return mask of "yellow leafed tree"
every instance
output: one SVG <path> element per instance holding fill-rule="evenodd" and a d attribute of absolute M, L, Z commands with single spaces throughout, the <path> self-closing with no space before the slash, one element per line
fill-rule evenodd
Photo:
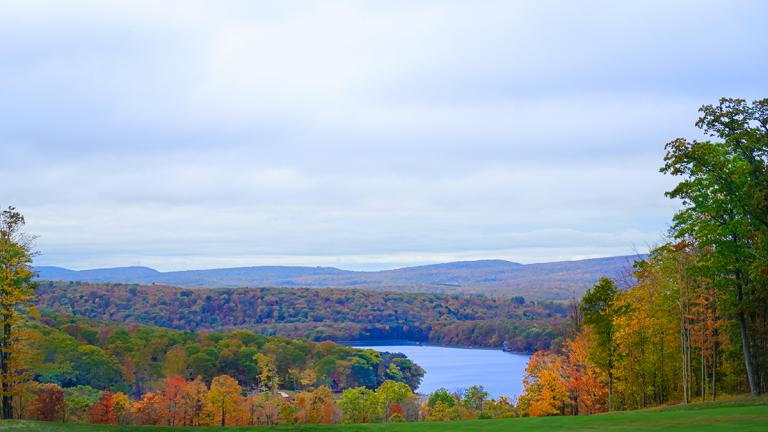
<path fill-rule="evenodd" d="M 239 421 L 244 403 L 244 398 L 241 394 L 241 387 L 235 379 L 227 375 L 223 375 L 213 378 L 207 397 L 209 406 L 214 418 L 214 423 L 223 426 L 235 424 Z"/>
<path fill-rule="evenodd" d="M 0 212 L 0 376 L 2 396 L 2 418 L 7 419 L 13 418 L 13 398 L 17 393 L 19 378 L 15 372 L 23 347 L 17 341 L 17 326 L 29 312 L 34 313 L 33 302 L 36 285 L 33 281 L 34 274 L 31 267 L 33 253 L 32 248 L 32 238 L 23 232 L 25 221 L 23 216 L 12 207 Z"/>

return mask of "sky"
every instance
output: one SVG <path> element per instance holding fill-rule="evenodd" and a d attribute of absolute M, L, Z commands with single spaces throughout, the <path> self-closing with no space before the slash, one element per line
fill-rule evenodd
<path fill-rule="evenodd" d="M 400 1 L 372 2 L 138 1 L 0 1 L 0 206 L 15 205 L 26 217 L 28 232 L 38 235 L 36 264 L 83 268 L 140 265 L 166 270 L 261 265 L 335 266 L 350 269 L 379 269 L 456 260 L 501 259 L 530 263 L 639 253 L 662 241 L 678 204 L 663 195 L 676 181 L 659 173 L 666 142 L 678 137 L 701 138 L 694 125 L 699 107 L 725 97 L 768 98 L 768 3 L 759 1 Z"/>

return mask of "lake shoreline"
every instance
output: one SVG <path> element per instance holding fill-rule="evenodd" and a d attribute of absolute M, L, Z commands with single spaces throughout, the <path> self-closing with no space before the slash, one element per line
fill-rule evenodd
<path fill-rule="evenodd" d="M 471 346 L 452 344 L 442 344 L 431 342 L 420 342 L 404 340 L 354 340 L 346 341 L 332 341 L 335 343 L 346 346 L 362 348 L 369 346 L 421 346 L 430 347 L 451 348 L 473 350 L 480 350 L 499 351 L 511 354 L 531 356 L 533 353 L 531 352 L 504 350 L 502 347 L 497 348 L 477 346 Z"/>
<path fill-rule="evenodd" d="M 519 397 L 523 390 L 522 382 L 525 375 L 530 355 L 526 354 L 506 352 L 500 349 L 484 348 L 451 347 L 434 344 L 420 344 L 415 342 L 389 341 L 389 343 L 364 342 L 350 345 L 359 349 L 370 349 L 380 352 L 401 353 L 425 370 L 425 374 L 415 392 L 422 394 L 429 394 L 438 389 L 443 388 L 453 392 L 459 392 L 473 385 L 482 385 L 492 398 L 506 396 L 512 399 Z"/>

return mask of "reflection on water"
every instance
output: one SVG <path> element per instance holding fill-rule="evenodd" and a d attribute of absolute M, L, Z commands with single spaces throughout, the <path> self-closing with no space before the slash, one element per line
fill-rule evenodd
<path fill-rule="evenodd" d="M 374 345 L 352 344 L 356 347 L 388 352 L 400 352 L 425 369 L 426 373 L 418 390 L 419 393 L 429 393 L 441 387 L 454 391 L 474 385 L 483 385 L 493 399 L 503 395 L 515 398 L 522 393 L 522 382 L 529 355 L 508 353 L 498 350 L 453 348 L 434 346 L 402 345 Z"/>

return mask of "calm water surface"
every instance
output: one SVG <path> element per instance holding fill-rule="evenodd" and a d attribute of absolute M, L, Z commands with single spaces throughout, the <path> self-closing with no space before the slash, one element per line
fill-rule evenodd
<path fill-rule="evenodd" d="M 402 345 L 373 345 L 355 344 L 356 347 L 386 352 L 400 352 L 425 369 L 426 373 L 417 392 L 422 393 L 429 393 L 441 387 L 454 391 L 474 385 L 483 385 L 491 397 L 495 398 L 504 395 L 515 398 L 522 393 L 522 382 L 529 355 L 507 353 L 499 350 L 453 348 L 434 346 Z"/>

